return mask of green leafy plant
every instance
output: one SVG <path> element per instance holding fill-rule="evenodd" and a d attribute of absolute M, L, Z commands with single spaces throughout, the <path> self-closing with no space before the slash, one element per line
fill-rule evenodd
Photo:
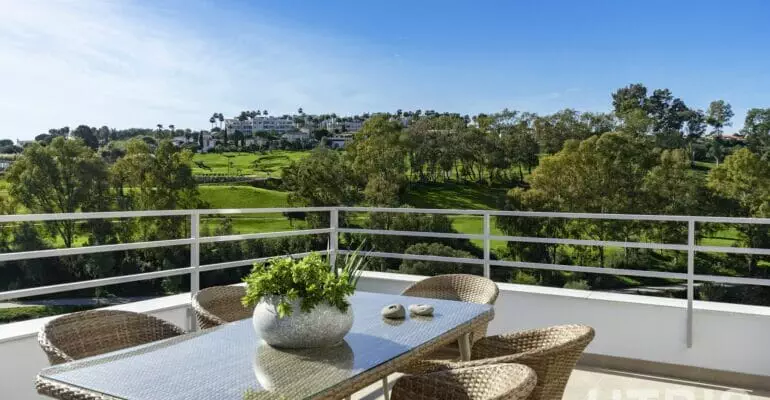
<path fill-rule="evenodd" d="M 348 277 L 350 283 L 355 287 L 357 284 L 363 270 L 367 269 L 368 263 L 368 257 L 366 254 L 362 254 L 361 251 L 366 242 L 364 241 L 353 251 L 345 254 L 342 264 L 343 264 L 341 269 L 335 266 L 334 273 L 335 271 L 335 276 L 339 276 L 340 272 L 343 275 Z"/>
<path fill-rule="evenodd" d="M 360 270 L 361 262 L 352 263 L 340 269 L 334 268 L 324 261 L 318 253 L 313 253 L 297 261 L 289 257 L 272 259 L 267 263 L 256 264 L 250 274 L 243 280 L 247 285 L 246 295 L 242 299 L 243 304 L 249 306 L 256 304 L 265 296 L 275 296 L 279 299 L 277 307 L 277 311 L 280 318 L 291 315 L 294 310 L 290 302 L 300 299 L 300 307 L 302 312 L 309 312 L 320 303 L 325 302 L 338 309 L 342 312 L 346 312 L 350 305 L 346 297 L 353 294 Z"/>

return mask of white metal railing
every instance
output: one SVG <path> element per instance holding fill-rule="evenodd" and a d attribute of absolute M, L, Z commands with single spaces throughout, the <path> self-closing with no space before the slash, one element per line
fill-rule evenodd
<path fill-rule="evenodd" d="M 490 277 L 490 267 L 525 268 L 683 280 L 687 282 L 687 346 L 692 347 L 694 281 L 769 286 L 770 279 L 735 277 L 695 274 L 695 252 L 713 252 L 743 254 L 770 255 L 770 249 L 696 245 L 696 223 L 770 224 L 770 218 L 748 218 L 614 214 L 444 209 L 345 207 L 306 207 L 301 208 L 268 208 L 103 212 L 59 214 L 0 215 L 0 223 L 32 222 L 63 220 L 116 219 L 124 218 L 180 216 L 190 219 L 190 234 L 189 238 L 118 244 L 7 253 L 0 254 L 0 262 L 150 248 L 190 245 L 190 266 L 181 268 L 0 292 L 0 301 L 159 278 L 189 274 L 192 296 L 199 290 L 199 274 L 203 272 L 245 266 L 272 258 L 268 257 L 200 265 L 200 244 L 304 235 L 329 234 L 329 248 L 325 252 L 334 263 L 338 254 L 348 254 L 348 250 L 339 250 L 338 239 L 339 233 L 479 240 L 483 241 L 483 259 L 461 258 L 373 251 L 367 254 L 376 257 L 482 265 L 484 277 Z M 624 269 L 500 260 L 492 260 L 491 253 L 491 241 L 653 249 L 687 252 L 687 273 Z M 493 217 L 522 217 L 638 221 L 673 222 L 687 223 L 687 244 L 654 243 L 495 235 L 491 235 L 491 219 Z M 339 227 L 339 212 L 373 212 L 480 216 L 482 220 L 482 234 L 474 234 L 404 231 Z M 201 216 L 211 215 L 262 214 L 288 212 L 329 212 L 330 228 L 200 237 Z M 291 254 L 299 258 L 309 253 Z"/>

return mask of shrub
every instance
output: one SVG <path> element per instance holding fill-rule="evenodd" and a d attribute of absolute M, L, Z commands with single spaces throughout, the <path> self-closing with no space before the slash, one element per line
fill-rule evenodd
<path fill-rule="evenodd" d="M 563 287 L 567 289 L 586 290 L 590 290 L 590 286 L 586 280 L 574 280 L 566 283 Z"/>
<path fill-rule="evenodd" d="M 539 285 L 540 283 L 537 277 L 532 274 L 519 270 L 514 271 L 511 276 L 510 283 L 522 284 L 527 285 Z"/>
<path fill-rule="evenodd" d="M 399 267 L 399 271 L 404 273 L 431 276 L 443 274 L 462 273 L 480 274 L 482 268 L 473 264 L 446 262 L 442 262 L 415 260 L 404 260 Z M 455 249 L 451 247 L 437 243 L 419 243 L 411 246 L 406 249 L 406 254 L 427 255 L 462 258 L 474 258 L 473 255 L 465 251 Z"/>
<path fill-rule="evenodd" d="M 247 285 L 247 292 L 242 300 L 243 304 L 248 306 L 256 304 L 265 296 L 276 296 L 280 299 L 277 309 L 280 318 L 291 315 L 293 311 L 290 301 L 301 299 L 300 307 L 302 312 L 310 312 L 318 304 L 326 302 L 345 313 L 350 305 L 346 298 L 354 292 L 361 265 L 355 266 L 347 265 L 342 269 L 333 268 L 326 262 L 322 260 L 318 253 L 314 253 L 298 261 L 289 257 L 274 259 L 267 263 L 255 264 L 251 274 L 244 279 Z"/>

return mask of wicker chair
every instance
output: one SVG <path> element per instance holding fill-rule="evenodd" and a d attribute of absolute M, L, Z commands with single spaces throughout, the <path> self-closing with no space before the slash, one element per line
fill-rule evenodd
<path fill-rule="evenodd" d="M 139 345 L 181 335 L 186 332 L 175 325 L 158 318 L 144 314 L 125 311 L 109 310 L 91 310 L 69 314 L 55 319 L 43 326 L 38 335 L 38 342 L 48 357 L 52 366 L 58 364 Z"/>
<path fill-rule="evenodd" d="M 454 362 L 443 360 L 423 360 L 410 365 L 408 373 L 423 373 L 474 366 L 504 363 L 518 363 L 531 367 L 537 374 L 538 382 L 529 399 L 534 400 L 560 400 L 571 373 L 586 346 L 591 342 L 595 334 L 593 328 L 583 325 L 562 325 L 483 338 L 474 344 L 472 351 L 472 360 L 465 362 Z"/>
<path fill-rule="evenodd" d="M 403 291 L 401 294 L 407 296 L 421 297 L 477 303 L 480 304 L 494 304 L 499 294 L 499 290 L 496 284 L 489 279 L 475 275 L 461 274 L 449 274 L 430 277 L 415 283 Z M 471 338 L 472 343 L 486 336 L 487 325 L 483 325 L 472 333 Z"/>
<path fill-rule="evenodd" d="M 406 376 L 399 378 L 392 389 L 391 400 L 427 400 L 431 399 L 468 400 L 522 400 L 527 398 L 535 387 L 537 380 L 535 372 L 529 367 L 519 364 L 494 364 L 436 372 L 420 375 Z"/>
<path fill-rule="evenodd" d="M 241 286 L 214 286 L 202 290 L 197 293 L 192 300 L 192 306 L 195 312 L 200 329 L 207 329 L 227 323 L 252 317 L 254 307 L 246 307 L 242 305 L 241 299 L 246 293 L 245 287 Z"/>

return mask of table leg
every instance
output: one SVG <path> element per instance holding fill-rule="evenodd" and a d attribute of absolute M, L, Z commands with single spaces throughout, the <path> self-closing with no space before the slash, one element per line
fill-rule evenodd
<path fill-rule="evenodd" d="M 461 359 L 463 361 L 469 361 L 471 358 L 471 350 L 470 337 L 470 333 L 465 333 L 459 340 L 459 347 Z"/>
<path fill-rule="evenodd" d="M 382 379 L 382 386 L 383 396 L 384 400 L 388 400 L 390 399 L 389 390 L 388 377 L 386 377 Z"/>

